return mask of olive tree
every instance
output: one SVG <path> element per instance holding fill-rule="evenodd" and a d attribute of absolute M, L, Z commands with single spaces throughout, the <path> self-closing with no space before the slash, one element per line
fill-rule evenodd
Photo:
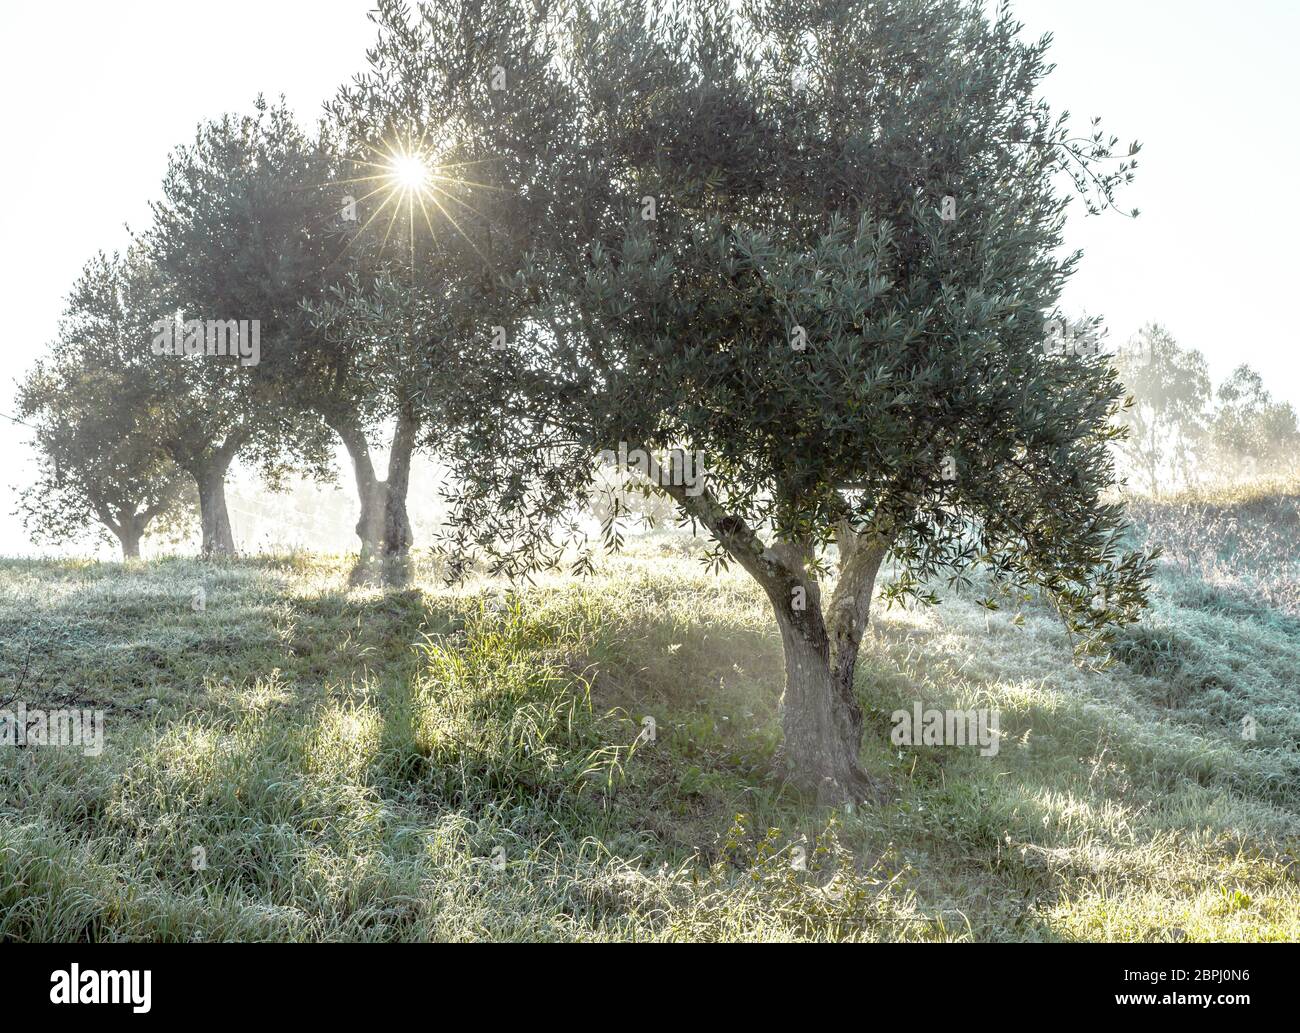
<path fill-rule="evenodd" d="M 231 554 L 235 548 L 225 500 L 225 478 L 236 456 L 249 460 L 274 487 L 290 468 L 327 477 L 330 455 L 325 428 L 293 389 L 302 374 L 296 344 L 304 328 L 303 299 L 324 290 L 325 278 L 345 246 L 344 230 L 327 217 L 331 202 L 325 195 L 328 167 L 283 104 L 271 105 L 259 98 L 251 114 L 218 118 L 201 124 L 192 143 L 172 153 L 160 198 L 152 204 L 154 220 L 140 245 L 156 273 L 155 322 L 143 329 L 141 346 L 151 358 L 146 370 L 158 419 L 157 433 L 174 462 L 194 477 L 199 495 L 204 555 Z"/>
<path fill-rule="evenodd" d="M 332 422 L 352 456 L 363 501 L 362 523 L 382 524 L 383 552 L 399 559 L 411 542 L 405 494 L 412 452 L 419 447 L 442 452 L 448 412 L 443 401 L 479 376 L 483 355 L 501 347 L 516 295 L 508 289 L 549 203 L 547 193 L 530 179 L 541 172 L 540 155 L 560 145 L 566 96 L 551 69 L 559 12 L 552 0 L 485 4 L 469 0 L 409 5 L 382 0 L 371 17 L 380 31 L 365 70 L 327 105 L 342 165 L 352 171 L 341 181 L 354 187 L 360 227 L 353 243 L 351 273 L 314 312 L 327 355 L 350 372 L 338 380 L 356 388 L 352 419 Z M 378 479 L 369 454 L 371 431 L 387 420 L 392 425 L 387 478 Z"/>
<path fill-rule="evenodd" d="M 1039 95 L 1049 40 L 1023 42 L 1011 13 L 964 0 L 779 0 L 579 3 L 569 12 L 560 50 L 539 74 L 555 80 L 563 132 L 527 171 L 519 190 L 545 190 L 528 257 L 511 282 L 516 300 L 507 349 L 481 352 L 476 368 L 447 391 L 448 451 L 458 475 L 448 554 L 485 556 L 502 573 L 519 574 L 563 559 L 598 456 L 627 456 L 712 539 L 716 563 L 740 565 L 770 599 L 785 651 L 783 766 L 793 782 L 831 801 L 862 799 L 879 787 L 858 761 L 865 724 L 854 673 L 882 561 L 892 556 L 899 574 L 881 591 L 886 601 L 936 603 L 935 582 L 967 584 L 975 567 L 991 575 L 990 608 L 1035 588 L 1054 603 L 1083 653 L 1105 645 L 1111 625 L 1137 618 L 1153 558 L 1124 548 L 1125 514 L 1106 494 L 1115 479 L 1109 449 L 1123 392 L 1105 356 L 1044 347 L 1044 329 L 1080 256 L 1059 250 L 1070 197 L 1101 213 L 1132 174 L 1136 144 L 1122 152 L 1095 126 L 1079 138 Z M 603 538 L 617 542 L 617 517 L 610 517 Z"/>
<path fill-rule="evenodd" d="M 38 471 L 37 481 L 21 493 L 19 508 L 25 524 L 37 540 L 67 542 L 96 522 L 119 539 L 124 559 L 139 557 L 142 537 L 151 526 L 177 529 L 194 509 L 194 491 L 185 473 L 171 461 L 160 437 L 142 372 L 143 358 L 139 346 L 140 309 L 149 305 L 148 289 L 142 298 L 139 255 L 101 255 L 87 263 L 70 294 L 56 340 L 20 383 L 16 403 L 21 420 L 33 429 Z"/>

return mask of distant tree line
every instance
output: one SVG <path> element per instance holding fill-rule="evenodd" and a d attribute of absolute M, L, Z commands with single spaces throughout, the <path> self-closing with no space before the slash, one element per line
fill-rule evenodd
<path fill-rule="evenodd" d="M 1289 403 L 1271 398 L 1260 375 L 1246 364 L 1239 365 L 1216 389 L 1212 385 L 1205 358 L 1199 351 L 1181 348 L 1166 327 L 1150 323 L 1116 353 L 1120 377 L 1134 402 L 1117 415 L 1127 434 L 1115 443 L 1131 487 L 1149 493 L 1208 482 L 1231 482 L 1271 475 L 1291 475 L 1300 469 L 1300 431 L 1295 410 Z"/>

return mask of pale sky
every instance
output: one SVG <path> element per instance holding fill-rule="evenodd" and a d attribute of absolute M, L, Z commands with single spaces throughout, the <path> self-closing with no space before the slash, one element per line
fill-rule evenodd
<path fill-rule="evenodd" d="M 1086 255 L 1066 299 L 1068 309 L 1105 315 L 1112 336 L 1122 340 L 1148 320 L 1162 321 L 1182 344 L 1205 353 L 1216 383 L 1241 361 L 1257 368 L 1274 394 L 1300 407 L 1300 361 L 1290 309 L 1300 268 L 1293 243 L 1300 238 L 1300 203 L 1293 196 L 1300 149 L 1295 110 L 1300 79 L 1293 50 L 1300 33 L 1300 3 L 1291 0 L 1019 0 L 1014 7 L 1031 35 L 1053 31 L 1056 69 L 1044 91 L 1056 109 L 1069 108 L 1082 130 L 1094 113 L 1125 143 L 1136 137 L 1145 144 L 1137 181 L 1123 199 L 1140 219 L 1073 217 L 1068 239 Z M 285 96 L 304 122 L 313 121 L 323 101 L 364 65 L 364 51 L 374 40 L 367 0 L 48 0 L 42 4 L 2 0 L 4 32 L 0 42 L 0 95 L 6 96 L 6 157 L 0 164 L 0 293 L 10 322 L 0 354 L 0 413 L 12 413 L 13 385 L 51 339 L 71 281 L 92 253 L 126 246 L 124 223 L 143 229 L 172 147 L 191 139 L 198 121 L 229 111 L 247 111 L 256 93 Z M 27 483 L 25 431 L 0 418 L 0 555 L 30 551 L 16 518 L 14 486 Z M 343 488 L 351 492 L 350 471 L 344 468 Z"/>

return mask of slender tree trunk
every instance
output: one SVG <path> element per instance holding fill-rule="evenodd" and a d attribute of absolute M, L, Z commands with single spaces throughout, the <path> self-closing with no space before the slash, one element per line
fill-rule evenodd
<path fill-rule="evenodd" d="M 395 428 L 389 462 L 384 513 L 384 535 L 383 546 L 385 559 L 404 560 L 408 554 L 413 538 L 406 506 L 411 464 L 419 422 L 408 415 L 402 413 Z"/>
<path fill-rule="evenodd" d="M 235 551 L 232 530 L 227 508 L 225 490 L 225 479 L 230 460 L 214 462 L 193 472 L 196 481 L 199 497 L 202 531 L 202 555 L 206 558 L 234 556 Z"/>
<path fill-rule="evenodd" d="M 1159 494 L 1158 470 L 1157 425 L 1153 419 L 1149 440 L 1148 461 L 1148 472 L 1151 494 L 1154 496 Z"/>
<path fill-rule="evenodd" d="M 360 541 L 360 564 L 367 564 L 378 556 L 383 535 L 387 491 L 386 484 L 377 478 L 368 442 L 363 432 L 355 426 L 339 423 L 331 423 L 331 428 L 339 435 L 352 461 L 360 506 L 360 515 L 355 531 Z"/>

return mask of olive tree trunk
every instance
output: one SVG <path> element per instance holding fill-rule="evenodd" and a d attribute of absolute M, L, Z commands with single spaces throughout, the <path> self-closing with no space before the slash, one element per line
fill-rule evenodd
<path fill-rule="evenodd" d="M 365 564 L 377 557 L 383 535 L 384 516 L 386 501 L 386 486 L 376 476 L 368 442 L 364 433 L 357 427 L 345 424 L 331 424 L 332 429 L 339 435 L 352 461 L 360 508 L 360 515 L 354 531 L 360 540 L 360 563 Z"/>
<path fill-rule="evenodd" d="M 846 705 L 832 677 L 828 637 L 820 613 L 813 609 L 796 614 L 787 607 L 776 607 L 785 660 L 785 686 L 781 701 L 783 736 L 782 753 L 787 776 L 806 791 L 815 792 L 821 802 L 836 803 L 860 798 L 871 793 L 871 781 L 859 764 L 861 713 L 855 698 L 848 706 L 854 713 L 845 713 Z"/>
<path fill-rule="evenodd" d="M 420 423 L 408 415 L 399 417 L 394 431 L 389 458 L 387 480 L 380 480 L 377 476 L 368 441 L 363 431 L 354 424 L 331 422 L 331 427 L 340 437 L 352 460 L 360 507 L 360 516 L 355 529 L 360 541 L 360 565 L 364 566 L 381 557 L 385 560 L 404 560 L 414 540 L 406 506 L 411 465 Z"/>
<path fill-rule="evenodd" d="M 405 560 L 413 541 L 413 536 L 406 506 L 412 458 L 419 426 L 419 422 L 404 413 L 399 419 L 394 434 L 390 453 L 384 512 L 384 529 L 383 546 L 385 559 Z"/>
<path fill-rule="evenodd" d="M 879 785 L 859 764 L 864 720 L 854 681 L 858 654 L 868 619 L 875 578 L 886 551 L 885 544 L 854 533 L 847 525 L 841 525 L 838 535 L 841 555 L 840 569 L 828 607 L 824 610 L 820 584 L 808 573 L 808 553 L 784 542 L 769 550 L 796 581 L 782 585 L 780 594 L 769 593 L 781 633 L 785 663 L 785 686 L 782 698 L 783 754 L 789 778 L 825 803 L 856 802 L 879 795 Z"/>
<path fill-rule="evenodd" d="M 173 460 L 194 479 L 199 497 L 202 537 L 201 554 L 205 558 L 234 556 L 235 550 L 232 529 L 226 502 L 225 479 L 233 459 L 250 437 L 246 428 L 240 428 L 231 432 L 221 445 L 198 452 L 169 448 Z"/>
<path fill-rule="evenodd" d="M 735 559 L 762 586 L 772 605 L 781 634 L 785 664 L 785 684 L 781 705 L 783 731 L 782 760 L 788 780 L 823 803 L 837 805 L 882 797 L 882 786 L 863 769 L 859 761 L 864 717 L 854 684 L 856 662 L 867 623 L 875 580 L 889 543 L 879 536 L 856 533 L 846 522 L 839 525 L 840 569 L 828 607 L 823 610 L 821 587 L 810 569 L 812 551 L 805 543 L 779 542 L 767 548 L 745 523 L 723 512 L 706 491 L 697 496 L 658 480 L 664 490 L 707 527 Z"/>
<path fill-rule="evenodd" d="M 124 560 L 139 558 L 141 540 L 148 522 L 154 514 L 152 510 L 140 514 L 128 509 L 121 509 L 114 515 L 108 506 L 92 494 L 91 503 L 99 521 L 115 535 L 119 541 Z"/>
<path fill-rule="evenodd" d="M 234 556 L 235 550 L 232 530 L 226 501 L 225 482 L 229 461 L 219 460 L 197 469 L 194 473 L 199 499 L 202 533 L 202 555 L 206 558 Z"/>
<path fill-rule="evenodd" d="M 140 545 L 143 534 L 143 529 L 139 527 L 133 521 L 120 527 L 117 533 L 122 549 L 123 559 L 135 559 L 140 557 Z"/>

